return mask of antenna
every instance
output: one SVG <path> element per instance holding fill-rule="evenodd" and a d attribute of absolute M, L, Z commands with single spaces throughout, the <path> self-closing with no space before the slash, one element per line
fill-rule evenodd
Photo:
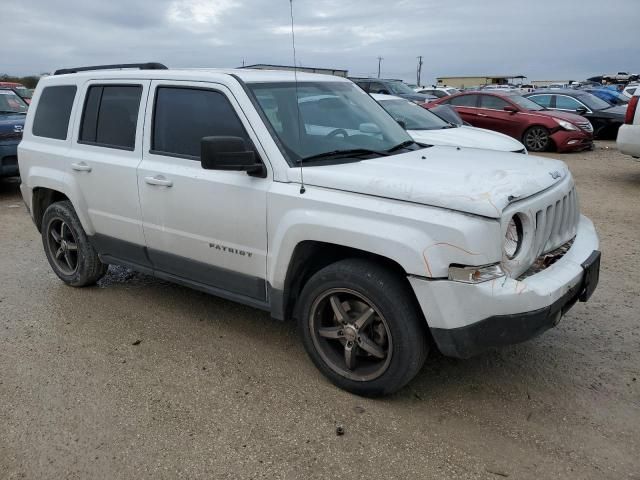
<path fill-rule="evenodd" d="M 298 143 L 302 142 L 301 141 L 301 135 L 300 112 L 298 93 L 297 64 L 296 52 L 295 43 L 294 22 L 293 7 L 293 0 L 289 0 L 290 2 L 291 27 L 294 71 L 295 93 L 296 99 L 295 99 L 297 115 Z M 300 171 L 301 179 L 300 194 L 304 194 L 306 190 L 304 185 L 303 166 L 303 162 L 300 158 Z"/>

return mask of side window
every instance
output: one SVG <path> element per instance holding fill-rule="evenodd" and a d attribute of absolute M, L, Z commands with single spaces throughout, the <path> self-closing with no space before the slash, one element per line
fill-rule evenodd
<path fill-rule="evenodd" d="M 448 103 L 454 106 L 476 107 L 477 103 L 477 95 L 462 95 L 457 97 L 452 98 Z"/>
<path fill-rule="evenodd" d="M 200 142 L 203 137 L 212 136 L 233 136 L 243 138 L 249 147 L 252 143 L 234 109 L 224 94 L 216 91 L 192 88 L 174 87 L 158 87 L 156 92 L 151 151 L 155 153 L 183 156 L 195 159 L 200 159 Z"/>
<path fill-rule="evenodd" d="M 86 96 L 79 138 L 79 142 L 107 147 L 133 150 L 135 146 L 136 129 L 142 91 L 142 86 L 136 85 L 94 85 L 89 88 Z"/>
<path fill-rule="evenodd" d="M 370 83 L 368 82 L 364 82 L 360 81 L 362 82 L 355 82 L 358 86 L 362 88 L 365 92 L 370 93 Z"/>
<path fill-rule="evenodd" d="M 574 111 L 581 107 L 580 103 L 574 99 L 570 97 L 560 95 L 556 95 L 556 109 L 570 110 Z"/>
<path fill-rule="evenodd" d="M 548 95 L 544 94 L 546 95 L 536 95 L 528 97 L 526 97 L 543 107 L 550 108 L 551 106 L 552 95 Z"/>
<path fill-rule="evenodd" d="M 498 110 L 503 110 L 505 106 L 509 106 L 509 103 L 502 99 L 496 96 L 490 95 L 481 95 L 480 98 L 481 99 L 480 106 L 482 108 Z"/>
<path fill-rule="evenodd" d="M 44 88 L 41 94 L 40 99 L 37 105 L 32 130 L 32 135 L 61 140 L 66 140 L 70 116 L 77 89 L 77 86 L 53 86 Z"/>
<path fill-rule="evenodd" d="M 369 88 L 369 92 L 372 93 L 384 93 L 382 92 L 390 93 L 390 89 L 386 86 L 384 84 L 377 82 L 371 82 Z"/>

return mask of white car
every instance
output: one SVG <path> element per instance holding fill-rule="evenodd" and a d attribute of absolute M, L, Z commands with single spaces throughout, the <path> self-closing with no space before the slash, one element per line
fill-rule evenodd
<path fill-rule="evenodd" d="M 636 90 L 627 107 L 624 124 L 619 128 L 617 138 L 617 146 L 620 152 L 631 156 L 636 159 L 640 159 L 640 109 L 638 105 L 640 97 L 640 90 Z"/>
<path fill-rule="evenodd" d="M 449 356 L 465 358 L 491 347 L 521 342 L 553 327 L 577 300 L 586 301 L 597 286 L 600 258 L 598 237 L 591 221 L 581 215 L 573 177 L 563 161 L 487 150 L 418 145 L 379 104 L 350 80 L 326 75 L 243 69 L 213 70 L 171 70 L 153 63 L 67 69 L 40 80 L 29 108 L 19 154 L 22 196 L 42 239 L 44 251 L 53 271 L 65 283 L 76 288 L 93 284 L 106 273 L 108 264 L 120 265 L 265 310 L 278 319 L 298 321 L 301 342 L 318 369 L 336 385 L 361 395 L 382 395 L 398 390 L 419 372 L 432 344 Z"/>
<path fill-rule="evenodd" d="M 401 98 L 389 95 L 372 94 L 373 98 L 380 103 L 388 113 L 403 125 L 413 139 L 420 143 L 432 145 L 443 145 L 506 151 L 521 153 L 527 153 L 525 146 L 517 140 L 501 133 L 465 125 L 458 126 L 447 122 L 435 114 L 420 106 Z"/>
<path fill-rule="evenodd" d="M 430 95 L 440 98 L 460 93 L 460 90 L 452 87 L 424 87 L 415 90 L 419 93 Z"/>

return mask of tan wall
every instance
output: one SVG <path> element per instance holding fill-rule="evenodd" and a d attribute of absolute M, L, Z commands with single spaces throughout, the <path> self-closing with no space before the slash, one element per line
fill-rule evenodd
<path fill-rule="evenodd" d="M 490 77 L 439 77 L 437 79 L 438 85 L 445 85 L 457 88 L 466 88 L 474 86 L 478 86 L 495 83 L 500 83 L 498 80 Z"/>

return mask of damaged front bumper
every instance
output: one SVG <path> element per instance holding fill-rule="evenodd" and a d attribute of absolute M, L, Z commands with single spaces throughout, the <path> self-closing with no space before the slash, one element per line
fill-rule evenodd
<path fill-rule="evenodd" d="M 564 255 L 546 268 L 531 275 L 514 279 L 505 277 L 478 284 L 467 284 L 445 280 L 432 280 L 416 277 L 409 278 L 436 343 L 444 355 L 461 358 L 468 358 L 488 348 L 517 343 L 527 340 L 556 325 L 560 319 L 578 300 L 586 301 L 597 285 L 600 261 L 599 240 L 592 221 L 581 215 L 574 242 Z"/>

